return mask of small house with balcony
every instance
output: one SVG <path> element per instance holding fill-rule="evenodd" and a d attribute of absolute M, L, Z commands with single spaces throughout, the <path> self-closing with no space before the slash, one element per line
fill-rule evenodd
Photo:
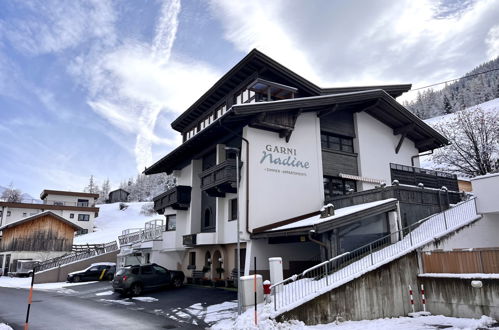
<path fill-rule="evenodd" d="M 169 268 L 179 268 L 189 275 L 212 279 L 231 279 L 236 267 L 237 218 L 241 226 L 241 267 L 248 273 L 256 256 L 258 271 L 265 274 L 268 268 L 267 257 L 283 256 L 285 272 L 296 271 L 340 252 L 358 247 L 368 241 L 397 230 L 424 217 L 447 208 L 453 199 L 459 198 L 455 176 L 419 168 L 419 154 L 448 144 L 448 140 L 397 102 L 395 98 L 408 91 L 412 85 L 393 85 L 322 88 L 298 75 L 257 50 L 253 50 L 230 70 L 190 107 L 172 122 L 172 127 L 182 135 L 182 144 L 146 169 L 145 174 L 166 173 L 175 175 L 177 186 L 154 198 L 154 208 L 172 220 L 173 225 L 165 227 L 161 249 L 154 260 Z M 324 215 L 321 209 L 328 203 L 333 204 L 330 214 Z"/>
<path fill-rule="evenodd" d="M 76 234 L 83 234 L 94 231 L 94 219 L 98 216 L 99 208 L 95 206 L 96 201 L 99 196 L 98 194 L 79 192 L 52 190 L 43 190 L 40 195 L 40 200 L 22 200 L 19 202 L 0 201 L 0 227 L 21 219 L 29 217 L 45 211 L 50 211 L 60 216 L 80 227 Z"/>

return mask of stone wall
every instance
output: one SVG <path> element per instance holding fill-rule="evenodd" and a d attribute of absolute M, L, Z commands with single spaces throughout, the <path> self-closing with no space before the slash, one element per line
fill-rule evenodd
<path fill-rule="evenodd" d="M 93 257 L 55 268 L 46 270 L 35 274 L 35 284 L 41 283 L 60 282 L 66 281 L 68 273 L 85 269 L 94 263 L 103 262 L 114 262 L 116 263 L 119 250 L 115 251 Z"/>

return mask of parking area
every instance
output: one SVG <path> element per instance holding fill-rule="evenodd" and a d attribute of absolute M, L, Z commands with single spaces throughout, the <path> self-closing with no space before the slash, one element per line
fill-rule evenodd
<path fill-rule="evenodd" d="M 64 308 L 64 301 L 71 301 L 72 307 L 80 305 L 96 311 L 116 311 L 108 316 L 128 314 L 152 320 L 164 319 L 169 329 L 178 328 L 187 329 L 206 328 L 218 321 L 232 317 L 237 307 L 237 292 L 223 289 L 189 285 L 176 289 L 168 289 L 156 291 L 145 292 L 138 297 L 129 298 L 113 292 L 110 282 L 96 282 L 75 286 L 67 286 L 55 290 L 43 291 L 35 291 L 34 298 L 33 311 L 45 308 L 49 301 L 60 306 L 61 310 L 55 312 L 60 315 Z M 27 290 L 4 289 L 11 291 L 1 292 L 8 295 L 27 293 Z M 13 312 L 24 312 L 24 308 L 18 311 L 12 306 Z M 83 325 L 74 324 L 76 328 Z M 1 308 L 10 308 L 7 305 Z M 37 295 L 41 299 L 36 299 Z"/>

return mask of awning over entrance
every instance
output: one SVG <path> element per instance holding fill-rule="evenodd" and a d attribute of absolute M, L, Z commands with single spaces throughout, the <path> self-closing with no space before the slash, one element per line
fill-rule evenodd
<path fill-rule="evenodd" d="M 288 236 L 301 235 L 308 235 L 309 231 L 313 230 L 318 234 L 326 232 L 372 216 L 391 211 L 396 210 L 397 206 L 397 199 L 392 198 L 383 200 L 336 209 L 333 216 L 322 218 L 318 215 L 313 216 L 263 231 L 252 235 L 253 238 L 264 238 Z"/>

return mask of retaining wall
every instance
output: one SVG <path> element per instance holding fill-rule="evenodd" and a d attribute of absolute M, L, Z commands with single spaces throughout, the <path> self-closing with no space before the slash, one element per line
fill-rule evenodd
<path fill-rule="evenodd" d="M 114 262 L 116 263 L 119 250 L 110 252 L 100 255 L 92 257 L 69 264 L 65 265 L 55 268 L 46 270 L 35 274 L 35 283 L 41 283 L 62 282 L 66 280 L 68 273 L 76 271 L 82 270 L 88 267 L 93 263 L 102 262 Z"/>
<path fill-rule="evenodd" d="M 412 311 L 409 301 L 408 285 L 413 287 L 416 312 L 422 310 L 420 290 L 420 285 L 424 284 L 428 311 L 435 315 L 442 315 L 456 317 L 469 317 L 478 318 L 485 314 L 499 321 L 499 279 L 490 279 L 482 280 L 484 286 L 480 289 L 471 288 L 471 279 L 418 277 L 419 269 L 417 252 L 412 252 L 383 266 L 345 284 L 279 316 L 278 321 L 294 319 L 300 320 L 308 325 L 312 325 L 336 321 L 373 319 L 391 317 L 405 316 Z"/>

